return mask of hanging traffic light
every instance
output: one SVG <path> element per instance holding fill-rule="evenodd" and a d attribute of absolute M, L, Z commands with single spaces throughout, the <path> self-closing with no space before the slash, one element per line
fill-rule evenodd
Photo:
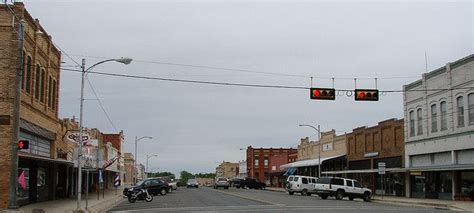
<path fill-rule="evenodd" d="M 310 97 L 311 99 L 328 100 L 335 100 L 335 89 L 331 88 L 310 88 Z"/>
<path fill-rule="evenodd" d="M 358 101 L 378 101 L 379 99 L 379 91 L 375 89 L 356 89 L 355 92 L 355 100 Z"/>
<path fill-rule="evenodd" d="M 29 149 L 29 141 L 27 140 L 19 140 L 18 145 L 18 149 Z"/>

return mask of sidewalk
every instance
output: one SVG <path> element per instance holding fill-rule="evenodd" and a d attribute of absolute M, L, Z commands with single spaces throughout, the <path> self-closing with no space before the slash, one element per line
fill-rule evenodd
<path fill-rule="evenodd" d="M 411 198 L 401 197 L 385 196 L 382 198 L 379 194 L 373 197 L 373 202 L 392 204 L 404 205 L 411 206 L 419 206 L 437 208 L 466 211 L 470 212 L 474 212 L 474 201 L 455 201 L 449 200 L 429 199 L 425 199 Z M 283 188 L 267 187 L 266 190 L 271 191 L 281 192 L 285 192 L 285 189 Z"/>
<path fill-rule="evenodd" d="M 73 212 L 77 207 L 77 198 L 69 198 L 67 199 L 55 200 L 35 203 L 22 206 L 19 210 L 24 213 L 30 213 L 37 212 L 58 213 Z M 109 189 L 105 190 L 105 194 L 100 193 L 98 201 L 97 197 L 97 193 L 89 193 L 88 206 L 89 212 L 104 212 L 111 208 L 119 202 L 123 200 L 122 195 L 123 187 L 119 187 L 117 190 L 117 194 L 115 194 L 115 189 Z M 85 198 L 85 194 L 82 194 L 82 199 L 81 206 L 84 210 L 86 203 Z M 44 211 L 37 211 L 42 210 Z"/>

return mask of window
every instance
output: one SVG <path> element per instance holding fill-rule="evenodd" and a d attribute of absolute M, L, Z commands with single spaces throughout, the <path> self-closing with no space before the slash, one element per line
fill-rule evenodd
<path fill-rule="evenodd" d="M 53 77 L 49 76 L 48 83 L 48 107 L 52 107 L 52 78 Z"/>
<path fill-rule="evenodd" d="M 38 65 L 36 65 L 35 80 L 35 99 L 39 99 L 40 91 L 40 66 Z"/>
<path fill-rule="evenodd" d="M 31 62 L 31 57 L 29 56 L 27 57 L 26 70 L 25 86 L 25 90 L 27 93 L 31 93 L 31 65 L 32 67 Z"/>
<path fill-rule="evenodd" d="M 431 132 L 436 132 L 438 131 L 437 124 L 437 108 L 436 104 L 432 104 L 434 105 L 431 105 Z"/>
<path fill-rule="evenodd" d="M 410 135 L 412 138 L 415 134 L 415 124 L 414 115 L 414 111 L 410 111 L 409 116 L 409 121 Z"/>
<path fill-rule="evenodd" d="M 351 180 L 345 180 L 346 184 L 346 186 L 352 187 L 353 185 Z"/>
<path fill-rule="evenodd" d="M 43 102 L 44 102 L 44 93 L 45 83 L 44 85 L 45 79 L 45 71 L 43 68 L 41 71 L 41 75 L 40 90 L 40 101 Z"/>
<path fill-rule="evenodd" d="M 23 66 L 22 74 L 21 78 L 22 76 L 21 87 L 23 89 L 25 89 L 25 81 L 26 71 L 26 67 L 27 61 L 25 57 L 26 57 L 26 55 L 25 51 L 22 52 Z"/>
<path fill-rule="evenodd" d="M 456 99 L 457 107 L 457 121 L 458 127 L 463 127 L 464 125 L 464 101 L 462 96 L 461 96 Z"/>
<path fill-rule="evenodd" d="M 321 177 L 323 178 L 319 178 L 317 181 L 317 183 L 324 184 L 330 184 L 331 180 L 331 178 Z"/>
<path fill-rule="evenodd" d="M 302 178 L 302 184 L 308 184 L 308 179 L 306 178 Z"/>
<path fill-rule="evenodd" d="M 300 177 L 294 177 L 294 180 L 292 181 L 298 182 L 299 178 Z"/>
<path fill-rule="evenodd" d="M 447 128 L 447 109 L 446 102 L 444 101 L 440 103 L 441 119 L 441 128 L 439 129 L 443 130 L 446 130 Z"/>
<path fill-rule="evenodd" d="M 469 124 L 474 124 L 474 93 L 472 93 L 468 95 L 468 111 L 469 115 L 468 116 L 469 120 Z"/>
<path fill-rule="evenodd" d="M 53 80 L 52 97 L 52 108 L 55 109 L 56 109 L 57 101 L 56 102 L 57 96 L 57 87 L 56 80 Z"/>
<path fill-rule="evenodd" d="M 417 112 L 417 135 L 421 135 L 423 134 L 422 115 L 422 109 L 418 109 Z"/>
<path fill-rule="evenodd" d="M 254 164 L 257 168 L 259 164 L 259 159 L 255 159 L 254 162 Z"/>
<path fill-rule="evenodd" d="M 312 178 L 311 181 L 311 183 L 316 183 L 316 179 Z"/>
<path fill-rule="evenodd" d="M 266 159 L 265 157 L 264 162 L 264 166 L 267 167 L 268 167 L 269 162 L 267 157 Z"/>
<path fill-rule="evenodd" d="M 288 180 L 289 182 L 293 181 L 293 177 L 291 175 Z"/>
<path fill-rule="evenodd" d="M 358 181 L 354 181 L 354 187 L 358 187 L 361 188 L 361 186 L 359 182 Z"/>
<path fill-rule="evenodd" d="M 344 186 L 344 180 L 343 179 L 335 178 L 333 180 L 332 178 L 331 184 L 337 185 Z"/>

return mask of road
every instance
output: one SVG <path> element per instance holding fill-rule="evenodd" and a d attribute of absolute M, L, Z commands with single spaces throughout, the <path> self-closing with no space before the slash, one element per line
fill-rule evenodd
<path fill-rule="evenodd" d="M 424 213 L 433 212 L 440 213 L 451 212 L 447 210 L 441 210 L 430 208 L 410 207 L 390 205 L 372 202 L 364 202 L 360 200 L 356 200 L 352 201 L 346 200 L 341 201 L 329 198 L 325 201 L 315 195 L 309 197 L 297 195 L 291 196 L 285 193 L 261 190 L 254 190 L 236 189 L 232 188 L 227 190 L 221 189 L 216 190 L 211 188 L 202 187 L 198 189 L 193 189 L 179 188 L 178 190 L 164 196 L 155 196 L 153 201 L 148 203 L 141 201 L 131 204 L 126 199 L 118 205 L 111 209 L 109 212 L 291 212 L 319 212 L 326 213 L 383 212 Z"/>

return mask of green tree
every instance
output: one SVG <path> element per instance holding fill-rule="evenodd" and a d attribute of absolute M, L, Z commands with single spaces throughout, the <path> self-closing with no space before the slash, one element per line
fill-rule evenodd
<path fill-rule="evenodd" d="M 165 177 L 169 179 L 175 179 L 175 174 L 174 174 L 170 172 L 155 172 L 157 173 L 152 173 L 151 172 L 150 177 Z"/>
<path fill-rule="evenodd" d="M 180 174 L 180 182 L 182 185 L 186 185 L 186 184 L 188 180 L 193 178 L 194 176 L 193 174 L 186 171 L 181 171 Z"/>

